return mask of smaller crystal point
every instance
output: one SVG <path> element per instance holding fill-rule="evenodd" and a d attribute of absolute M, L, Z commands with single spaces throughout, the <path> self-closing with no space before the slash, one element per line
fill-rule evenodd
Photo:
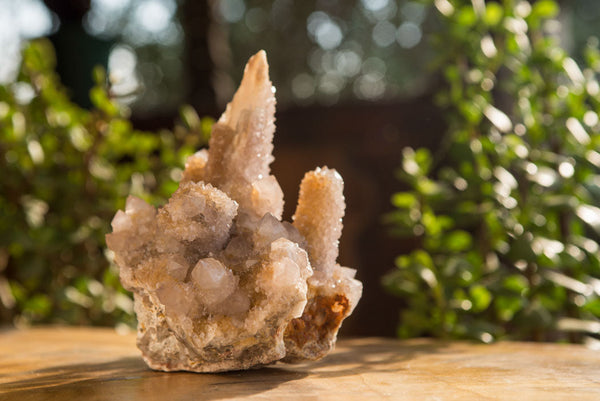
<path fill-rule="evenodd" d="M 293 224 L 281 221 L 283 206 L 283 193 L 269 166 L 272 161 L 275 103 L 274 90 L 269 78 L 265 52 L 261 51 L 251 58 L 246 67 L 241 85 L 225 112 L 213 128 L 208 150 L 202 150 L 187 159 L 180 184 L 167 203 L 157 210 L 142 199 L 130 196 L 123 211 L 118 211 L 112 221 L 113 233 L 106 235 L 107 246 L 114 252 L 123 286 L 134 293 L 134 307 L 138 320 L 138 346 L 146 363 L 153 369 L 168 371 L 182 370 L 208 372 L 247 369 L 281 361 L 293 362 L 320 358 L 332 349 L 342 320 L 350 314 L 361 296 L 362 284 L 354 279 L 355 270 L 339 266 L 336 262 L 345 206 L 342 180 L 335 170 L 323 168 L 307 173 L 301 184 L 300 197 Z"/>
<path fill-rule="evenodd" d="M 285 361 L 290 362 L 319 359 L 332 350 L 335 344 L 337 333 L 342 322 L 354 309 L 362 294 L 362 283 L 354 279 L 355 270 L 341 267 L 336 263 L 345 207 L 345 200 L 343 194 L 343 179 L 336 170 L 323 167 L 306 173 L 301 183 L 298 205 L 293 217 L 294 225 L 306 239 L 308 255 L 315 273 L 308 281 L 309 288 L 307 305 L 302 316 L 293 320 L 286 329 L 285 337 L 287 353 Z"/>
<path fill-rule="evenodd" d="M 205 168 L 208 161 L 208 151 L 205 149 L 203 149 L 188 157 L 185 164 L 185 169 L 183 173 L 182 182 L 190 181 L 197 182 L 202 181 L 204 177 Z"/>
<path fill-rule="evenodd" d="M 342 228 L 342 220 L 345 210 L 345 201 L 343 193 L 343 179 L 336 170 L 323 167 L 310 172 L 306 173 L 301 183 L 298 205 L 293 217 L 294 225 L 306 239 L 311 263 L 314 269 L 328 272 L 332 270 L 338 255 L 338 246 Z"/>

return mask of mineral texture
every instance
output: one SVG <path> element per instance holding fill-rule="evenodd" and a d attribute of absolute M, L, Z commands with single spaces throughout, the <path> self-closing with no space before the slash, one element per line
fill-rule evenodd
<path fill-rule="evenodd" d="M 120 279 L 125 288 L 133 292 L 138 324 L 138 345 L 147 364 L 156 370 L 210 372 L 246 369 L 273 363 L 277 361 L 294 362 L 319 359 L 333 349 L 340 324 L 353 310 L 361 296 L 362 284 L 354 278 L 355 270 L 336 264 L 345 206 L 342 177 L 334 170 L 323 167 L 307 173 L 301 183 L 299 200 L 292 223 L 282 222 L 283 194 L 277 180 L 270 172 L 273 145 L 275 104 L 274 89 L 269 79 L 265 52 L 261 51 L 248 61 L 240 87 L 213 129 L 208 150 L 201 150 L 187 160 L 181 183 L 166 205 L 156 209 L 141 199 L 131 196 L 127 200 L 125 210 L 117 212 L 112 222 L 113 232 L 105 237 L 120 269 Z"/>

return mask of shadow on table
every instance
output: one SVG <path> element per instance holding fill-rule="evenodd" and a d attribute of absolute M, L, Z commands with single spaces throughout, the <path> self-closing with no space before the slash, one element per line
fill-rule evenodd
<path fill-rule="evenodd" d="M 431 341 L 424 339 L 401 341 L 392 339 L 370 338 L 348 340 L 333 354 L 319 361 L 301 365 L 311 377 L 332 378 L 369 373 L 377 373 L 396 372 L 409 369 L 409 362 L 419 355 L 428 354 L 434 354 L 445 351 L 449 344 L 442 341 Z"/>
<path fill-rule="evenodd" d="M 253 394 L 270 390 L 284 383 L 306 377 L 307 373 L 273 367 L 246 371 L 215 374 L 202 374 L 183 372 L 166 373 L 151 371 L 140 358 L 124 358 L 111 362 L 96 364 L 81 364 L 60 366 L 36 370 L 29 373 L 26 378 L 3 384 L 0 390 L 0 401 L 9 400 L 30 401 L 77 400 L 175 400 L 215 400 L 227 398 L 249 396 Z"/>
<path fill-rule="evenodd" d="M 351 341 L 331 355 L 318 362 L 291 365 L 283 364 L 254 370 L 212 374 L 201 374 L 184 372 L 168 373 L 151 371 L 140 358 L 132 357 L 104 363 L 67 365 L 35 370 L 22 379 L 4 384 L 0 392 L 0 401 L 6 399 L 23 401 L 54 400 L 149 400 L 214 400 L 246 397 L 271 390 L 288 382 L 305 379 L 302 383 L 303 389 L 310 393 L 313 385 L 316 395 L 320 381 L 338 377 L 370 373 L 398 371 L 408 369 L 408 362 L 420 354 L 438 353 L 446 345 L 438 342 L 407 343 L 390 340 L 365 339 Z"/>

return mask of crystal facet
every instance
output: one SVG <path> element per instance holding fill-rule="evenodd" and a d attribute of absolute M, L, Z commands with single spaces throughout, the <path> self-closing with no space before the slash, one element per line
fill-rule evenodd
<path fill-rule="evenodd" d="M 118 211 L 112 222 L 113 233 L 107 235 L 107 245 L 114 252 L 123 286 L 133 292 L 138 324 L 138 345 L 147 364 L 154 369 L 166 371 L 184 370 L 206 372 L 246 369 L 280 361 L 291 362 L 319 359 L 333 348 L 341 321 L 351 313 L 361 296 L 362 284 L 353 278 L 356 271 L 336 264 L 345 206 L 342 177 L 334 170 L 323 167 L 306 174 L 301 184 L 299 201 L 292 223 L 282 222 L 283 193 L 269 166 L 272 161 L 275 103 L 274 90 L 269 79 L 265 52 L 261 51 L 248 61 L 240 87 L 213 129 L 208 150 L 202 150 L 188 158 L 180 185 L 167 204 L 157 210 L 141 199 L 131 196 L 127 200 L 125 211 Z"/>

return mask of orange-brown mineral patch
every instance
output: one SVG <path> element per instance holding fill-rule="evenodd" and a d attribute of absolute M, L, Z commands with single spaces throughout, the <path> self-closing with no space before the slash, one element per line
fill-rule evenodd
<path fill-rule="evenodd" d="M 349 300 L 343 295 L 337 294 L 334 296 L 317 296 L 309 300 L 302 317 L 293 319 L 287 327 L 284 335 L 286 343 L 293 342 L 296 347 L 300 348 L 304 347 L 307 343 L 319 343 L 328 342 L 330 334 L 338 331 L 337 330 L 346 316 L 350 307 Z"/>

